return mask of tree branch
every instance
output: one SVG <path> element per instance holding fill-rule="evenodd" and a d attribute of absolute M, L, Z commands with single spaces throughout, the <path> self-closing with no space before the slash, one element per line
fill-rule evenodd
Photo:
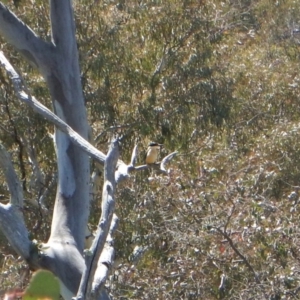
<path fill-rule="evenodd" d="M 136 144 L 132 152 L 130 164 L 130 166 L 134 166 L 136 163 L 137 158 L 138 154 L 138 145 Z"/>
<path fill-rule="evenodd" d="M 92 284 L 97 267 L 98 262 L 107 238 L 113 215 L 115 204 L 114 196 L 115 188 L 115 171 L 116 165 L 118 160 L 119 152 L 118 140 L 115 139 L 112 143 L 105 162 L 104 173 L 104 182 L 102 198 L 102 211 L 98 226 L 96 236 L 90 249 L 90 253 L 86 254 L 86 268 L 83 274 L 80 285 L 77 295 L 76 299 L 90 299 L 90 296 Z M 96 294 L 92 294 L 93 298 L 96 297 Z"/>
<path fill-rule="evenodd" d="M 113 237 L 112 237 L 118 225 L 119 218 L 115 215 L 114 214 L 113 217 L 107 238 L 105 243 L 104 248 L 99 259 L 98 265 L 96 270 L 95 275 L 92 286 L 92 294 L 95 294 L 97 299 L 99 299 L 100 295 L 108 276 L 110 270 L 113 264 L 115 254 L 114 247 L 114 242 Z"/>
<path fill-rule="evenodd" d="M 28 237 L 28 233 L 23 217 L 21 210 L 23 207 L 23 194 L 21 184 L 16 174 L 12 164 L 11 159 L 9 155 L 2 144 L 0 144 L 0 165 L 4 173 L 11 197 L 10 199 L 10 203 L 6 205 L 0 204 L 0 228 L 8 240 L 10 244 L 17 253 L 27 260 L 30 258 L 30 247 L 31 243 Z"/>
<path fill-rule="evenodd" d="M 48 121 L 57 126 L 60 130 L 68 135 L 73 143 L 78 146 L 87 153 L 94 159 L 103 165 L 106 157 L 106 155 L 97 149 L 88 142 L 77 133 L 68 125 L 56 115 L 52 112 L 46 107 L 29 94 L 28 90 L 24 84 L 21 76 L 17 73 L 1 51 L 0 52 L 0 64 L 5 68 L 8 75 L 12 81 L 15 90 L 18 98 L 23 102 L 29 105 L 34 111 L 38 113 L 42 116 Z"/>
<path fill-rule="evenodd" d="M 160 169 L 162 172 L 167 174 L 168 172 L 165 167 L 166 164 L 176 156 L 178 152 L 177 151 L 170 153 L 170 154 L 163 158 L 163 160 L 162 160 L 160 165 Z"/>
<path fill-rule="evenodd" d="M 230 238 L 226 231 L 224 231 L 217 227 L 214 227 L 217 231 L 218 232 L 226 239 L 233 250 L 242 260 L 246 266 L 247 266 L 250 271 L 254 276 L 256 283 L 260 284 L 260 280 L 258 276 L 253 268 L 247 259 L 238 249 L 234 244 L 233 240 Z"/>
<path fill-rule="evenodd" d="M 29 234 L 24 222 L 23 217 L 18 207 L 10 204 L 4 205 L 0 203 L 0 228 L 8 240 L 10 244 L 17 253 L 23 258 L 28 261 L 30 260 L 30 254 L 31 242 L 28 238 Z"/>
<path fill-rule="evenodd" d="M 168 174 L 168 172 L 166 169 L 165 165 L 176 156 L 178 152 L 176 151 L 174 152 L 173 152 L 164 157 L 160 163 L 159 162 L 151 165 L 142 165 L 134 167 L 131 167 L 133 168 L 129 171 L 133 170 L 138 171 L 146 169 L 153 168 L 158 171 L 164 174 Z"/>
<path fill-rule="evenodd" d="M 1 168 L 4 172 L 5 177 L 7 182 L 10 194 L 10 203 L 20 209 L 24 208 L 23 207 L 23 193 L 21 184 L 17 176 L 12 164 L 11 159 L 9 155 L 2 144 L 0 142 L 0 164 Z"/>
<path fill-rule="evenodd" d="M 45 119 L 53 124 L 63 132 L 69 136 L 72 142 L 88 154 L 96 161 L 103 165 L 107 155 L 100 151 L 83 138 L 68 125 L 56 115 L 32 96 L 31 96 L 23 82 L 21 76 L 17 73 L 1 51 L 0 52 L 0 63 L 6 70 L 13 83 L 17 95 L 19 99 L 27 104 L 35 111 L 45 118 Z M 149 168 L 149 165 L 134 166 L 137 155 L 137 144 L 133 150 L 130 164 L 126 165 L 122 160 L 118 160 L 115 178 L 117 182 L 119 182 L 129 177 L 129 173 L 133 171 L 141 171 Z M 160 164 L 150 166 L 166 174 L 168 173 L 164 165 L 169 162 L 178 152 L 173 152 L 165 157 Z"/>
<path fill-rule="evenodd" d="M 43 66 L 44 62 L 49 60 L 44 60 L 44 58 L 50 54 L 50 50 L 53 45 L 42 40 L 27 26 L 14 14 L 2 3 L 0 1 L 0 34 L 20 52 L 30 63 L 41 70 L 41 72 L 45 74 L 45 69 Z"/>

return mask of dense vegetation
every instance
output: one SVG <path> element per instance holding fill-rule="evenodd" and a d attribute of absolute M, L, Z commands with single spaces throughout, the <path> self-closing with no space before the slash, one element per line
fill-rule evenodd
<path fill-rule="evenodd" d="M 146 172 L 133 174 L 131 180 L 119 187 L 117 198 L 117 215 L 121 218 L 115 244 L 118 264 L 107 286 L 115 299 L 300 299 L 300 238 L 298 209 L 300 176 L 299 105 L 300 4 L 296 1 L 241 0 L 223 1 L 214 0 L 74 1 L 83 88 L 95 145 L 106 152 L 110 135 L 116 131 L 124 136 L 122 146 L 122 159 L 128 161 L 135 142 L 139 140 L 140 163 L 143 163 L 145 146 L 152 140 L 165 144 L 161 155 L 178 150 L 180 155 L 170 163 L 170 176 L 155 175 Z M 33 239 L 47 241 L 55 191 L 55 155 L 51 134 L 54 128 L 16 99 L 10 81 L 0 69 L 0 139 L 10 152 L 23 184 L 26 200 L 25 213 Z M 25 287 L 30 272 L 12 251 L 4 237 L 0 235 L 0 291 L 15 287 Z M 48 7 L 44 0 L 5 2 L 39 35 L 49 40 Z M 39 75 L 7 44 L 1 40 L 0 47 L 23 75 L 33 95 L 46 105 L 51 105 L 48 92 Z M 92 204 L 91 228 L 96 225 L 99 217 L 101 191 Z M 47 214 L 35 204 L 35 199 L 47 189 Z M 31 158 L 36 157 L 42 172 L 43 182 L 38 182 Z M 0 182 L 1 199 L 3 203 L 10 197 L 3 178 Z M 137 249 L 143 253 L 138 257 L 134 254 Z"/>

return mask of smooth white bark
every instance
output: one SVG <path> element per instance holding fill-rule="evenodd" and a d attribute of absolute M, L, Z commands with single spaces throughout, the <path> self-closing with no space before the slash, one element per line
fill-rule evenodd
<path fill-rule="evenodd" d="M 89 299 L 92 297 L 92 299 L 96 299 L 98 295 L 96 290 L 91 296 L 91 294 L 92 285 L 100 257 L 106 241 L 107 239 L 113 216 L 115 204 L 114 194 L 116 185 L 115 178 L 115 171 L 118 160 L 119 154 L 119 150 L 118 141 L 114 140 L 111 144 L 105 163 L 104 170 L 104 183 L 102 197 L 102 210 L 100 218 L 96 235 L 92 245 L 90 249 L 90 254 L 86 256 L 86 267 L 82 277 L 78 293 L 76 298 L 79 300 L 82 299 Z"/>
<path fill-rule="evenodd" d="M 34 66 L 40 70 L 43 75 L 47 75 L 49 67 L 48 64 L 50 56 L 54 56 L 54 48 L 52 44 L 46 42 L 41 39 L 26 25 L 11 12 L 4 4 L 0 2 L 0 34 L 12 45 Z"/>
<path fill-rule="evenodd" d="M 21 184 L 14 169 L 9 155 L 2 144 L 0 144 L 0 167 L 4 173 L 7 184 L 10 194 L 10 203 L 6 205 L 0 204 L 0 228 L 1 230 L 7 238 L 10 244 L 17 253 L 27 260 L 31 259 L 30 258 L 30 247 L 31 243 L 28 237 L 28 232 L 26 226 L 24 222 L 22 211 L 23 205 L 23 193 Z"/>
<path fill-rule="evenodd" d="M 31 260 L 31 252 L 30 254 L 31 247 L 31 243 L 28 237 L 29 233 L 24 222 L 22 214 L 19 208 L 12 204 L 8 204 L 4 205 L 0 203 L 0 229 L 5 235 L 13 249 L 26 260 L 29 261 Z"/>
<path fill-rule="evenodd" d="M 0 166 L 2 170 L 4 173 L 9 190 L 10 194 L 10 203 L 20 209 L 24 208 L 23 207 L 23 192 L 22 187 L 20 181 L 17 176 L 12 164 L 10 156 L 1 143 L 0 146 Z"/>
<path fill-rule="evenodd" d="M 54 138 L 56 148 L 58 168 L 57 189 L 50 237 L 40 255 L 37 267 L 41 267 L 51 270 L 60 280 L 67 292 L 64 297 L 76 294 L 81 278 L 84 288 L 79 296 L 87 294 L 91 291 L 93 278 L 104 246 L 106 242 L 114 210 L 115 201 L 114 196 L 116 182 L 129 177 L 129 172 L 145 169 L 149 166 L 135 166 L 137 155 L 137 145 L 133 151 L 129 166 L 117 159 L 119 155 L 117 141 L 112 142 L 112 147 L 107 156 L 88 143 L 88 125 L 80 79 L 74 19 L 72 5 L 70 0 L 50 0 L 52 35 L 52 43 L 47 43 L 41 39 L 0 2 L 0 34 L 9 42 L 33 65 L 39 69 L 49 88 L 54 109 L 54 113 L 32 97 L 20 77 L 1 52 L 0 62 L 5 68 L 14 85 L 18 97 L 56 126 Z M 0 227 L 8 238 L 13 247 L 28 261 L 32 261 L 31 243 L 28 239 L 28 233 L 19 209 L 22 205 L 23 197 L 21 188 L 12 182 L 18 182 L 11 170 L 9 163 L 5 164 L 4 160 L 10 161 L 5 153 L 0 150 L 0 162 L 7 170 L 6 177 L 11 194 L 11 204 L 7 205 L 0 204 Z M 104 177 L 104 184 L 102 198 L 102 213 L 96 238 L 92 248 L 92 257 L 85 262 L 82 255 L 84 247 L 85 231 L 89 213 L 89 182 L 90 176 L 89 159 L 88 154 L 103 165 L 105 160 Z M 101 275 L 96 277 L 93 296 L 96 297 L 106 277 L 107 271 L 101 272 L 101 267 L 107 267 L 106 262 L 100 260 L 99 271 Z M 168 173 L 165 169 L 165 163 L 177 153 L 173 153 L 164 159 L 158 167 L 163 173 Z"/>
<path fill-rule="evenodd" d="M 113 265 L 115 256 L 114 243 L 113 235 L 118 225 L 119 218 L 115 215 L 114 214 L 106 241 L 103 250 L 99 259 L 92 285 L 92 293 L 97 296 L 101 294 L 101 290 L 104 286 Z"/>

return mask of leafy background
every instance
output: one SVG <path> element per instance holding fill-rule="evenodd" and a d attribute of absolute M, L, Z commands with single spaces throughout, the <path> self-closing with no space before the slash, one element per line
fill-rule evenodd
<path fill-rule="evenodd" d="M 300 287 L 299 245 L 300 241 L 298 205 L 300 172 L 299 167 L 299 86 L 300 6 L 297 1 L 241 0 L 191 0 L 99 1 L 74 1 L 83 90 L 95 145 L 103 151 L 107 150 L 109 137 L 116 132 L 124 135 L 121 159 L 128 162 L 135 142 L 139 142 L 139 163 L 143 163 L 146 146 L 150 140 L 165 144 L 161 156 L 177 150 L 180 154 L 170 163 L 170 176 L 160 176 L 145 172 L 136 174 L 118 189 L 116 214 L 121 218 L 116 238 L 117 263 L 107 286 L 115 299 L 298 299 Z M 45 242 L 49 234 L 55 189 L 56 162 L 52 139 L 53 127 L 16 99 L 10 81 L 0 69 L 0 138 L 10 153 L 21 178 L 26 198 L 25 214 L 32 238 Z M 13 252 L 4 237 L 0 234 L 0 292 L 13 288 L 24 288 L 31 273 Z M 48 14 L 48 4 L 40 0 L 4 2 L 41 37 L 50 41 L 50 24 Z M 22 73 L 33 95 L 50 108 L 51 104 L 48 91 L 40 75 L 1 39 L 0 48 Z M 90 223 L 92 229 L 99 217 L 101 192 L 94 194 Z M 37 182 L 28 153 L 31 149 L 36 155 L 44 177 L 42 182 Z M 45 202 L 48 214 L 34 202 L 46 188 L 48 192 Z M 8 190 L 1 173 L 0 196 L 4 204 L 9 198 Z"/>

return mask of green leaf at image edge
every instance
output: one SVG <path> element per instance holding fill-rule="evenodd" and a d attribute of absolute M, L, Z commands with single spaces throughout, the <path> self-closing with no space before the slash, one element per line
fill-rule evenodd
<path fill-rule="evenodd" d="M 23 299 L 26 300 L 47 299 L 58 300 L 60 295 L 60 287 L 58 279 L 54 276 L 51 272 L 43 270 L 40 270 L 35 273 L 32 278 L 28 287 L 25 292 Z"/>

